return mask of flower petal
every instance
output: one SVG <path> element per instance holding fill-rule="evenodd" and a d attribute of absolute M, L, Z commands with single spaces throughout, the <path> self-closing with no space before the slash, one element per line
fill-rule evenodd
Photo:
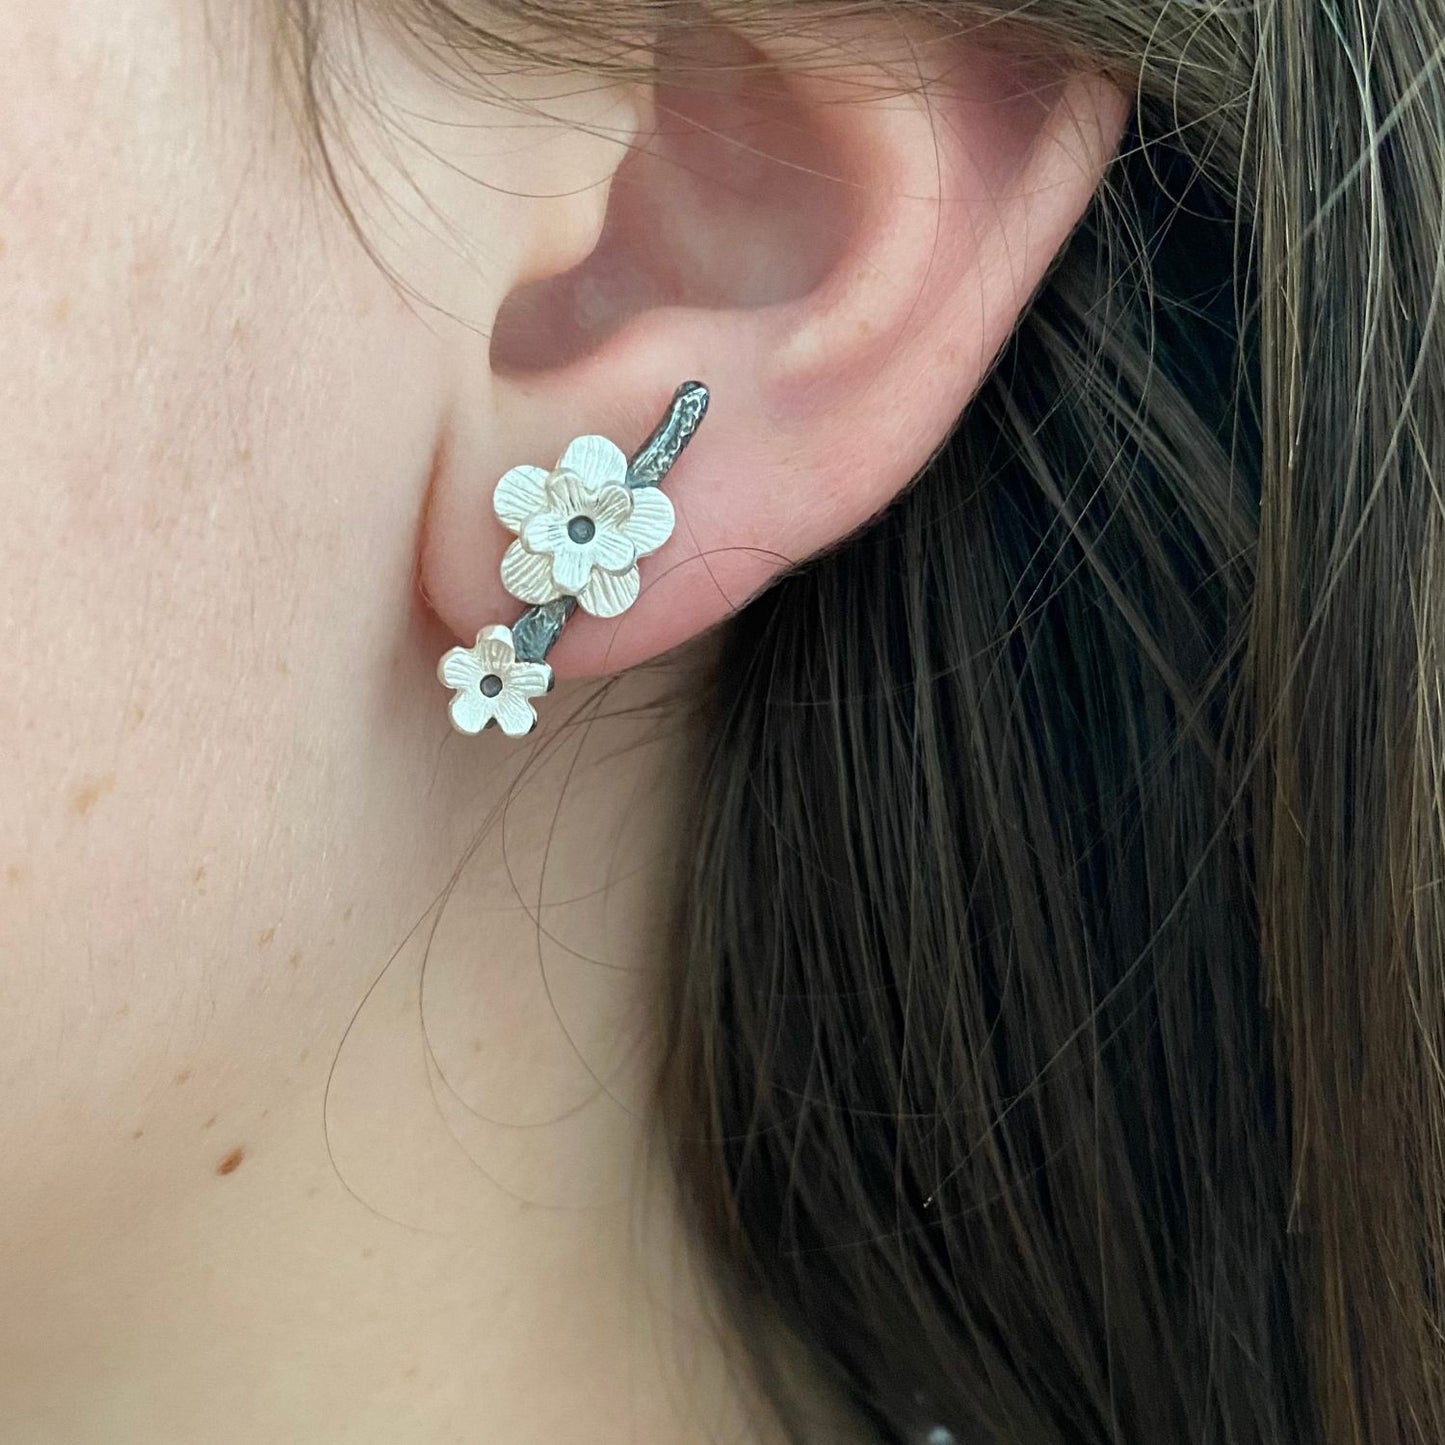
<path fill-rule="evenodd" d="M 518 532 L 526 518 L 544 506 L 548 470 L 538 466 L 524 465 L 513 468 L 504 474 L 497 483 L 493 500 L 495 513 L 500 521 L 514 533 Z"/>
<path fill-rule="evenodd" d="M 496 700 L 486 698 L 477 690 L 473 688 L 456 693 L 450 702 L 449 711 L 452 722 L 457 731 L 470 735 L 477 735 L 496 714 Z"/>
<path fill-rule="evenodd" d="M 599 525 L 591 546 L 593 563 L 609 572 L 622 572 L 636 561 L 636 549 L 628 535 L 615 527 Z"/>
<path fill-rule="evenodd" d="M 514 656 L 515 650 L 515 644 L 512 632 L 508 626 L 501 624 L 489 624 L 479 630 L 476 640 L 476 646 L 479 651 L 484 643 L 498 643 Z"/>
<path fill-rule="evenodd" d="M 562 595 L 576 595 L 586 582 L 592 569 L 594 544 L 579 545 L 569 541 L 559 548 L 550 559 L 554 583 Z"/>
<path fill-rule="evenodd" d="M 577 438 L 569 444 L 558 463 L 558 470 L 567 470 L 581 478 L 589 491 L 594 492 L 607 484 L 624 484 L 627 471 L 627 458 L 614 443 L 602 436 L 590 435 Z"/>
<path fill-rule="evenodd" d="M 599 490 L 591 500 L 590 514 L 598 524 L 616 527 L 624 526 L 633 511 L 633 494 L 623 485 L 608 485 Z"/>
<path fill-rule="evenodd" d="M 484 669 L 472 649 L 455 646 L 438 661 L 437 674 L 441 682 L 449 687 L 460 689 L 476 686 L 484 674 Z"/>
<path fill-rule="evenodd" d="M 663 545 L 672 535 L 675 525 L 675 513 L 671 500 L 655 486 L 635 488 L 632 493 L 633 509 L 625 529 L 636 548 L 638 556 L 647 555 Z"/>
<path fill-rule="evenodd" d="M 496 700 L 496 721 L 505 735 L 513 737 L 524 735 L 532 730 L 536 723 L 536 712 L 525 698 L 510 687 L 504 689 Z"/>
<path fill-rule="evenodd" d="M 506 687 L 524 698 L 543 695 L 551 689 L 553 682 L 552 668 L 544 663 L 517 663 L 509 670 L 506 680 Z"/>
<path fill-rule="evenodd" d="M 638 568 L 634 565 L 620 573 L 610 573 L 595 569 L 586 585 L 576 596 L 580 607 L 588 613 L 601 617 L 614 617 L 627 610 L 637 598 L 640 588 Z"/>
<path fill-rule="evenodd" d="M 479 639 L 475 652 L 478 660 L 483 669 L 483 675 L 503 676 L 514 664 L 515 660 L 512 646 L 495 639 Z"/>
<path fill-rule="evenodd" d="M 528 551 L 520 541 L 513 541 L 504 555 L 501 566 L 501 580 L 507 591 L 519 600 L 530 603 L 542 603 L 562 595 L 552 578 L 551 558 Z"/>
<path fill-rule="evenodd" d="M 590 515 L 593 495 L 592 489 L 578 476 L 570 472 L 560 471 L 553 473 L 548 482 L 545 509 L 564 524 L 577 514 L 584 513 Z"/>
<path fill-rule="evenodd" d="M 523 544 L 529 551 L 542 555 L 555 554 L 560 548 L 571 544 L 566 528 L 566 520 L 553 511 L 545 510 L 527 518 L 521 530 L 520 537 Z"/>

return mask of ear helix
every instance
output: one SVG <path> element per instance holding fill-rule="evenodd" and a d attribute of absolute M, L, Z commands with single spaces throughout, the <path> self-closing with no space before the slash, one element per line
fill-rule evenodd
<path fill-rule="evenodd" d="M 665 417 L 629 461 L 610 439 L 590 435 L 574 439 L 551 470 L 529 464 L 512 468 L 497 481 L 492 504 L 499 521 L 514 535 L 501 564 L 501 579 L 508 593 L 531 606 L 515 624 L 483 626 L 471 647 L 453 647 L 439 660 L 438 677 L 453 693 L 448 712 L 455 730 L 472 736 L 494 725 L 511 738 L 527 734 L 538 722 L 531 700 L 551 690 L 554 678 L 545 658 L 577 608 L 599 617 L 617 617 L 636 601 L 640 586 L 637 560 L 664 545 L 676 524 L 672 503 L 658 488 L 704 418 L 710 397 L 704 384 L 689 380 L 676 390 Z"/>

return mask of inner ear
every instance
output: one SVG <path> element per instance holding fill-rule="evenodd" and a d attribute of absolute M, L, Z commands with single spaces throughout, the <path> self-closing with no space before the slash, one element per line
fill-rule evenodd
<path fill-rule="evenodd" d="M 677 33 L 658 49 L 653 127 L 639 139 L 613 181 L 602 237 L 585 262 L 564 274 L 520 287 L 509 296 L 497 316 L 491 346 L 492 367 L 505 375 L 557 369 L 592 352 L 636 315 L 666 307 L 710 309 L 752 308 L 785 302 L 811 293 L 844 255 L 858 210 L 856 188 L 846 183 L 840 153 L 779 67 L 734 32 L 702 24 Z"/>

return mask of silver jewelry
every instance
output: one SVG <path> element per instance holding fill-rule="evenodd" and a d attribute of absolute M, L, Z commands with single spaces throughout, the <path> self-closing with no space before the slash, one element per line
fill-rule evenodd
<path fill-rule="evenodd" d="M 490 625 L 481 629 L 472 648 L 453 647 L 441 660 L 437 671 L 442 682 L 455 690 L 448 709 L 455 730 L 473 736 L 494 723 L 508 736 L 523 736 L 535 726 L 537 718 L 530 699 L 550 691 L 553 671 L 544 663 L 518 660 L 513 632 L 504 625 Z"/>
<path fill-rule="evenodd" d="M 452 725 L 471 736 L 494 724 L 507 736 L 524 736 L 537 724 L 531 699 L 551 690 L 554 675 L 544 660 L 576 608 L 601 617 L 617 617 L 635 602 L 640 588 L 637 560 L 664 545 L 676 525 L 672 503 L 658 488 L 700 424 L 710 401 L 706 386 L 691 380 L 678 388 L 662 421 L 630 460 L 606 437 L 591 435 L 574 439 L 551 471 L 537 466 L 515 466 L 496 484 L 492 505 L 498 518 L 515 536 L 501 563 L 502 584 L 511 595 L 532 605 L 512 627 L 494 624 L 481 629 L 472 648 L 454 647 L 439 660 L 438 677 L 455 692 L 448 707 Z"/>

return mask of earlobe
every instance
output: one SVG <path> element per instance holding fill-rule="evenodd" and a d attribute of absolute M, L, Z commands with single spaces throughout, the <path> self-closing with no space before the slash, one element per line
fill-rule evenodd
<path fill-rule="evenodd" d="M 528 456 L 492 456 L 481 475 L 449 469 L 450 506 L 470 506 L 496 535 L 489 550 L 464 555 L 435 536 L 424 546 L 423 585 L 439 616 L 461 637 L 510 614 L 498 580 L 479 587 L 476 572 L 497 580 L 505 547 L 518 539 L 489 513 L 494 481 L 516 463 L 550 465 L 574 436 L 601 432 L 625 452 L 637 445 L 680 378 L 698 375 L 714 396 L 707 429 L 668 483 L 677 529 L 644 560 L 637 599 L 618 615 L 579 615 L 549 658 L 561 676 L 608 672 L 668 651 L 725 617 L 784 568 L 831 545 L 884 508 L 926 461 L 970 398 L 1095 191 L 1128 115 L 1124 95 L 1104 80 L 1079 73 L 1041 85 L 1037 71 L 961 39 L 909 50 L 915 70 L 926 63 L 925 84 L 902 84 L 895 27 L 873 47 L 851 35 L 847 63 L 810 67 L 805 44 L 757 69 L 758 108 L 772 119 L 751 140 L 787 131 L 792 155 L 816 162 L 808 184 L 778 184 L 790 162 L 723 130 L 722 120 L 750 114 L 744 96 L 719 97 L 713 125 L 694 96 L 687 145 L 669 158 L 644 148 L 631 186 L 619 175 L 596 255 L 505 309 L 493 348 L 493 389 L 508 435 L 535 438 Z M 726 248 L 730 228 L 759 274 L 687 278 L 700 255 Z M 601 320 L 580 316 L 590 266 L 613 297 Z M 704 164 L 709 146 L 718 154 L 706 177 L 668 171 L 682 157 Z M 545 320 L 569 334 L 523 345 L 521 334 Z M 670 195 L 673 211 L 648 227 L 628 207 L 657 219 Z M 632 280 L 636 306 L 616 305 Z M 804 263 L 788 247 L 813 246 Z M 806 242 L 810 219 L 824 232 Z"/>

